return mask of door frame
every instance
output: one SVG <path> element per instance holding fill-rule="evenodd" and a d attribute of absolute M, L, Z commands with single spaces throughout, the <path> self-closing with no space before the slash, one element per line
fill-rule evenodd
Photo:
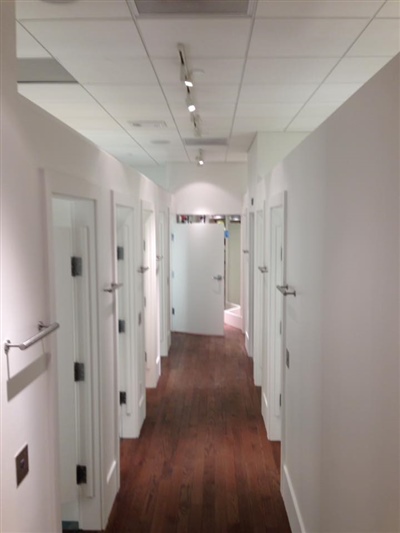
<path fill-rule="evenodd" d="M 99 214 L 102 201 L 101 192 L 97 187 L 77 178 L 54 171 L 41 169 L 40 173 L 44 188 L 44 221 L 46 229 L 47 249 L 46 265 L 48 270 L 48 298 L 50 313 L 50 322 L 56 321 L 56 302 L 55 269 L 53 237 L 53 225 L 52 202 L 53 197 L 57 196 L 71 200 L 88 200 L 94 202 L 95 250 L 95 259 L 96 263 L 94 269 L 97 289 L 99 285 L 99 270 L 101 253 L 98 236 L 99 232 Z M 78 527 L 85 529 L 101 529 L 105 527 L 108 516 L 102 483 L 104 479 L 104 474 L 101 460 L 103 444 L 101 429 L 101 421 L 103 417 L 101 398 L 100 398 L 102 348 L 100 332 L 100 315 L 99 294 L 94 293 L 93 297 L 96 310 L 96 331 L 92 331 L 93 341 L 97 347 L 97 355 L 92 356 L 92 394 L 93 416 L 93 434 L 94 494 L 93 498 L 80 498 L 80 513 L 82 520 Z M 61 527 L 61 502 L 59 470 L 59 460 L 58 401 L 58 390 L 57 357 L 56 356 L 50 365 L 51 387 L 54 400 L 52 409 L 50 414 L 51 418 L 50 423 L 55 429 L 57 445 L 54 458 L 56 475 L 54 489 L 58 502 L 58 519 Z M 54 353 L 57 354 L 57 336 L 55 335 L 52 340 L 54 344 Z"/>
<path fill-rule="evenodd" d="M 284 425 L 284 377 L 285 367 L 284 363 L 285 341 L 285 299 L 282 295 L 282 311 L 281 315 L 282 327 L 281 333 L 280 368 L 280 378 L 276 378 L 276 362 L 273 357 L 272 348 L 273 332 L 276 325 L 274 321 L 275 314 L 272 308 L 274 303 L 273 296 L 277 292 L 275 280 L 272 279 L 272 264 L 274 259 L 272 247 L 272 221 L 273 209 L 278 207 L 282 208 L 282 281 L 284 285 L 286 281 L 286 238 L 287 226 L 286 222 L 287 218 L 287 191 L 283 191 L 272 196 L 268 203 L 268 227 L 267 231 L 268 239 L 269 260 L 270 266 L 268 276 L 268 284 L 269 288 L 268 295 L 268 339 L 266 365 L 266 382 L 264 382 L 265 389 L 263 393 L 263 412 L 269 440 L 280 441 L 282 438 L 282 429 Z M 281 403 L 280 407 L 276 395 L 272 392 L 279 386 L 281 397 Z M 275 413 L 279 410 L 280 414 L 279 418 Z"/>

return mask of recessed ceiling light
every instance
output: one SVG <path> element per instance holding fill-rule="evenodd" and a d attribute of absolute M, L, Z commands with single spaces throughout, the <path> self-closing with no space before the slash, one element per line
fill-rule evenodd
<path fill-rule="evenodd" d="M 149 120 L 139 120 L 135 121 L 128 121 L 129 125 L 135 128 L 152 129 L 163 129 L 167 128 L 167 124 L 165 121 Z"/>

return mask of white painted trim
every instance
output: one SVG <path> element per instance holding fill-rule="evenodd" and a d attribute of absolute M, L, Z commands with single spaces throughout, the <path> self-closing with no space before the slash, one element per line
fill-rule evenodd
<path fill-rule="evenodd" d="M 108 473 L 107 476 L 106 480 L 107 484 L 109 484 L 112 477 L 116 472 L 117 462 L 118 461 L 114 460 L 113 461 L 110 468 Z"/>
<path fill-rule="evenodd" d="M 281 491 L 285 506 L 287 512 L 292 533 L 306 533 L 306 529 L 302 518 L 299 506 L 291 479 L 286 465 L 283 465 L 282 472 Z"/>

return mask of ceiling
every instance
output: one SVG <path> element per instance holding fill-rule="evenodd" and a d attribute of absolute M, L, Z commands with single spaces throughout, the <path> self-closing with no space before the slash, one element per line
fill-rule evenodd
<path fill-rule="evenodd" d="M 201 147 L 206 162 L 243 162 L 256 132 L 311 132 L 396 54 L 400 51 L 400 0 L 382 0 L 257 0 L 123 0 L 17 0 L 17 53 L 19 60 L 19 92 L 122 161 L 134 167 L 157 166 L 175 162 L 195 162 Z M 192 75 L 194 86 L 190 91 L 196 106 L 196 117 L 199 127 L 196 132 L 186 105 L 187 90 L 181 79 L 181 62 L 177 43 L 183 43 L 186 70 Z"/>

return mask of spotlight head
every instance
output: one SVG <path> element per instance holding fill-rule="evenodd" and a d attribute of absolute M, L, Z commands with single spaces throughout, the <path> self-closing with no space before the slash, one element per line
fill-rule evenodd
<path fill-rule="evenodd" d="M 201 159 L 199 159 L 198 162 L 199 166 L 203 166 L 204 165 L 204 161 Z"/>
<path fill-rule="evenodd" d="M 184 83 L 186 87 L 192 88 L 194 85 L 191 79 L 189 78 L 191 77 L 185 76 L 185 78 Z"/>
<path fill-rule="evenodd" d="M 189 103 L 188 104 L 188 108 L 189 112 L 193 113 L 196 109 L 195 105 L 191 102 Z"/>

